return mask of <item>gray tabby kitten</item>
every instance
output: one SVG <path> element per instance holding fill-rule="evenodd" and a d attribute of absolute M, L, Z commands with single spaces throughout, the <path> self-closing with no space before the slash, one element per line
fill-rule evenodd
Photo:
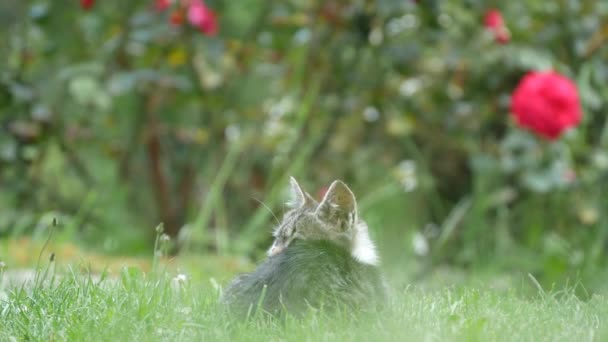
<path fill-rule="evenodd" d="M 385 297 L 385 287 L 378 268 L 379 259 L 374 245 L 369 237 L 367 225 L 358 215 L 355 196 L 343 182 L 337 180 L 332 183 L 321 202 L 317 203 L 310 195 L 303 191 L 295 179 L 291 178 L 291 200 L 288 204 L 290 208 L 284 215 L 283 219 L 273 233 L 275 239 L 268 252 L 268 258 L 251 273 L 240 275 L 228 285 L 221 299 L 236 314 L 246 314 L 260 308 L 272 314 L 290 313 L 297 314 L 310 307 L 317 308 L 323 307 L 330 308 L 343 307 L 361 309 L 377 305 Z"/>

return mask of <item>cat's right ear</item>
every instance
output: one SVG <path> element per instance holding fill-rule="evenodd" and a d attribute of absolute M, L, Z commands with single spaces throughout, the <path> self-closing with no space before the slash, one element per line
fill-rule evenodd
<path fill-rule="evenodd" d="M 312 206 L 316 205 L 314 199 L 309 195 L 303 191 L 299 184 L 294 177 L 290 177 L 290 199 L 287 204 L 292 208 L 300 208 L 306 206 Z"/>
<path fill-rule="evenodd" d="M 327 191 L 323 199 L 316 210 L 317 215 L 326 222 L 330 222 L 344 231 L 354 227 L 357 221 L 357 208 L 355 196 L 345 183 L 339 180 L 335 180 L 331 185 Z"/>

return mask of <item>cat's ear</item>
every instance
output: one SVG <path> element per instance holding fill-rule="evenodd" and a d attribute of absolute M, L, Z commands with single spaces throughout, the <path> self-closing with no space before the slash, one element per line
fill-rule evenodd
<path fill-rule="evenodd" d="M 300 208 L 306 206 L 312 206 L 316 205 L 316 201 L 302 189 L 294 177 L 290 177 L 290 199 L 288 205 L 293 208 Z"/>
<path fill-rule="evenodd" d="M 322 201 L 319 205 L 316 210 L 317 215 L 323 220 L 331 224 L 333 224 L 343 231 L 355 226 L 357 219 L 357 206 L 355 197 L 353 193 L 346 184 L 339 180 L 335 180 L 331 185 L 327 191 Z"/>

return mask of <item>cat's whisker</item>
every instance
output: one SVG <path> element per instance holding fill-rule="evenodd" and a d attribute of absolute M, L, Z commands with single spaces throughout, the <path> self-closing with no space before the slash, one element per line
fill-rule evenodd
<path fill-rule="evenodd" d="M 271 213 L 275 220 L 277 224 L 280 224 L 280 222 L 278 218 L 270 208 L 262 201 L 254 197 L 251 198 L 253 199 L 259 203 Z"/>

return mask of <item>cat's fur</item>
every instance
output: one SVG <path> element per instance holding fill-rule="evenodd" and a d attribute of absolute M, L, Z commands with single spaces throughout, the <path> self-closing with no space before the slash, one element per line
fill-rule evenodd
<path fill-rule="evenodd" d="M 234 312 L 245 314 L 259 307 L 268 312 L 275 314 L 286 310 L 291 313 L 298 313 L 309 307 L 318 308 L 322 306 L 333 307 L 365 308 L 376 305 L 378 299 L 383 299 L 385 294 L 384 284 L 377 266 L 379 261 L 375 248 L 368 234 L 367 226 L 358 216 L 355 197 L 349 188 L 341 181 L 334 181 L 326 193 L 321 203 L 317 203 L 312 197 L 302 190 L 293 177 L 291 183 L 292 200 L 289 204 L 291 208 L 273 233 L 275 239 L 268 252 L 269 256 L 254 272 L 238 276 L 226 288 L 222 300 Z"/>

